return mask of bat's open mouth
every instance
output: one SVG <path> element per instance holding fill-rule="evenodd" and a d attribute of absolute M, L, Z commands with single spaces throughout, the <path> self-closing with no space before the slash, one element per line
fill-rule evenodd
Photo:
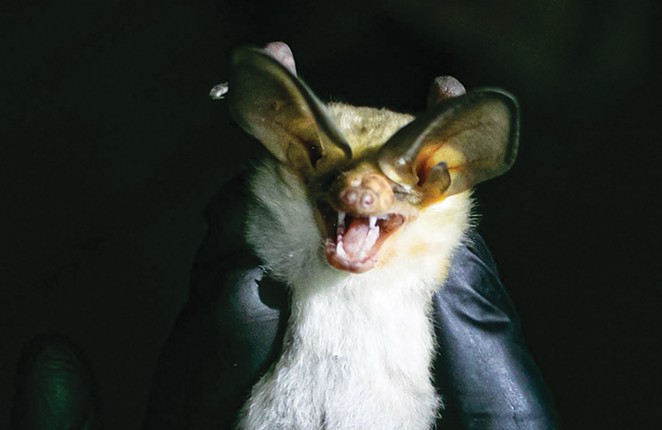
<path fill-rule="evenodd" d="M 404 224 L 405 216 L 398 214 L 386 214 L 382 216 L 375 216 L 365 217 L 326 208 L 321 211 L 326 225 L 327 235 L 325 242 L 325 248 L 327 259 L 331 265 L 338 269 L 356 273 L 361 273 L 373 268 L 377 262 L 380 248 L 391 234 Z"/>

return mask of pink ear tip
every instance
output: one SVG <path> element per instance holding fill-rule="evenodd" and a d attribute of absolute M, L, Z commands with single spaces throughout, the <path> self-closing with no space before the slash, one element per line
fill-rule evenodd
<path fill-rule="evenodd" d="M 440 76 L 435 78 L 431 86 L 428 98 L 428 106 L 432 106 L 444 100 L 462 95 L 466 93 L 465 87 L 455 78 L 451 76 Z"/>
<path fill-rule="evenodd" d="M 275 41 L 269 43 L 264 47 L 265 51 L 278 52 L 284 52 L 292 56 L 292 52 L 290 48 L 285 42 L 279 41 Z"/>
<path fill-rule="evenodd" d="M 280 41 L 276 41 L 267 44 L 264 49 L 266 53 L 278 61 L 282 64 L 295 75 L 297 74 L 296 69 L 295 63 L 292 51 L 289 46 L 285 43 Z"/>
<path fill-rule="evenodd" d="M 462 95 L 466 93 L 465 87 L 461 84 L 459 80 L 451 76 L 440 76 L 434 79 L 434 83 L 439 89 L 439 91 L 450 95 L 451 96 L 457 96 Z"/>

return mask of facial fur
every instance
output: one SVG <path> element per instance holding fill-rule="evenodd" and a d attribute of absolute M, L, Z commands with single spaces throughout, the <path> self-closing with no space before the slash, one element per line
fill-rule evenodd
<path fill-rule="evenodd" d="M 336 200 L 338 195 L 320 187 L 326 183 L 308 184 L 297 174 L 271 160 L 267 160 L 257 168 L 252 181 L 252 188 L 255 199 L 247 219 L 249 241 L 275 276 L 283 280 L 305 279 L 311 276 L 311 272 L 328 274 L 333 277 L 348 276 L 331 267 L 326 257 L 326 239 L 327 229 L 323 224 L 320 204 L 331 206 L 336 217 L 338 209 L 345 209 Z M 445 271 L 442 263 L 457 244 L 468 227 L 471 203 L 469 193 L 463 193 L 443 200 L 420 210 L 408 202 L 395 200 L 390 209 L 402 214 L 407 219 L 401 229 L 388 238 L 380 250 L 378 263 L 370 271 L 396 273 L 414 263 L 422 278 L 438 283 Z M 414 119 L 409 115 L 396 113 L 391 111 L 337 104 L 329 105 L 329 113 L 341 130 L 359 158 L 375 152 L 394 132 Z M 338 183 L 339 178 L 335 177 L 330 181 L 330 187 Z M 344 169 L 339 169 L 337 176 L 342 176 Z M 354 171 L 357 163 L 353 163 L 350 170 Z"/>

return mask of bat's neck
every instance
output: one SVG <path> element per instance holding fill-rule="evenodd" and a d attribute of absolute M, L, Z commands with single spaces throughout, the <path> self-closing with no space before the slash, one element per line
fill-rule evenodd
<path fill-rule="evenodd" d="M 289 353 L 321 360 L 337 360 L 346 362 L 351 368 L 364 369 L 368 366 L 376 366 L 384 370 L 404 374 L 408 377 L 422 382 L 427 380 L 433 344 L 432 328 L 429 317 L 432 289 L 410 284 L 414 279 L 403 276 L 397 279 L 377 279 L 350 277 L 322 287 L 308 288 L 302 285 L 293 287 L 292 310 L 285 346 Z"/>

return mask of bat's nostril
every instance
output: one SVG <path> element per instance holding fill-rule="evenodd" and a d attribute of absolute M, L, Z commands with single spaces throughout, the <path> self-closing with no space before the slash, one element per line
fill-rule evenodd
<path fill-rule="evenodd" d="M 352 189 L 345 191 L 342 196 L 342 200 L 349 205 L 355 205 L 359 197 L 357 191 L 353 189 Z"/>
<path fill-rule="evenodd" d="M 364 192 L 361 197 L 361 201 L 360 203 L 364 208 L 368 208 L 371 207 L 374 203 L 375 199 L 372 193 L 370 192 Z"/>

